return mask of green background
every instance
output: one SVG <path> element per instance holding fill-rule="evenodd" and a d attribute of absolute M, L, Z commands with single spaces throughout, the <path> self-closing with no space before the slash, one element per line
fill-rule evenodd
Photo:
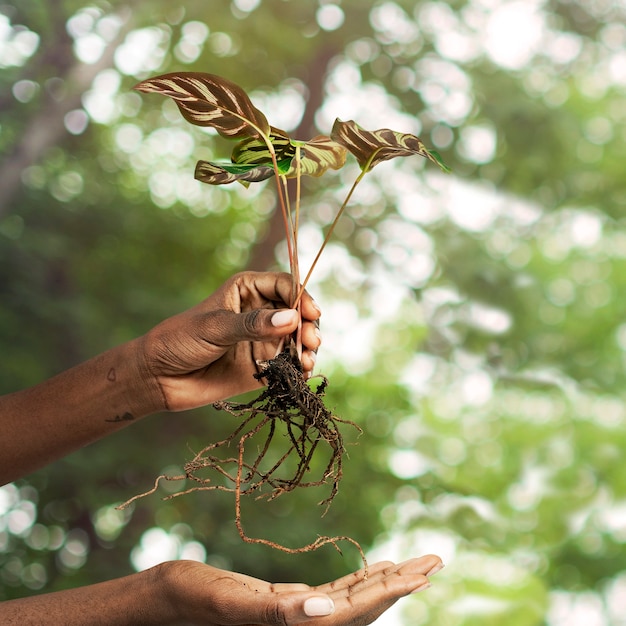
<path fill-rule="evenodd" d="M 0 385 L 3 394 L 26 387 L 145 331 L 157 322 L 198 302 L 237 270 L 284 268 L 280 218 L 274 210 L 273 183 L 213 188 L 192 180 L 196 159 L 227 158 L 232 144 L 184 122 L 171 101 L 131 91 L 138 81 L 158 73 L 195 70 L 219 74 L 243 86 L 272 123 L 303 139 L 329 131 L 335 117 L 420 135 L 454 170 L 448 177 L 418 157 L 381 164 L 364 180 L 317 269 L 310 290 L 324 310 L 318 370 L 330 377 L 328 404 L 365 431 L 350 449 L 339 494 L 325 518 L 317 504 L 326 493 L 295 492 L 269 504 L 249 503 L 243 513 L 246 532 L 297 547 L 321 534 L 350 535 L 372 550 L 372 558 L 402 559 L 428 552 L 440 553 L 448 565 L 425 594 L 403 601 L 392 623 L 452 625 L 623 624 L 626 610 L 626 474 L 623 470 L 624 426 L 626 207 L 626 24 L 624 3 L 608 1 L 326 2 L 283 0 L 104 2 L 18 0 L 0 3 Z M 240 542 L 230 494 L 197 493 L 164 503 L 153 495 L 122 515 L 113 506 L 150 486 L 156 475 L 181 466 L 190 453 L 232 430 L 234 418 L 208 408 L 181 414 L 156 415 L 0 490 L 0 598 L 7 599 L 118 577 L 163 558 L 193 557 L 270 580 L 324 582 L 359 567 L 359 556 L 348 544 L 342 556 L 328 546 L 312 554 L 293 556 Z M 301 237 L 303 266 L 310 261 L 357 170 L 353 161 L 344 171 L 305 181 Z"/>

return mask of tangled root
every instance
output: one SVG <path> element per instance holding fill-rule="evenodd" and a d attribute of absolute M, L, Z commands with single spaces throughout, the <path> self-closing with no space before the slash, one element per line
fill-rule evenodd
<path fill-rule="evenodd" d="M 255 399 L 247 403 L 216 402 L 214 407 L 242 419 L 241 423 L 227 438 L 207 446 L 194 455 L 184 466 L 184 475 L 158 475 L 151 490 L 133 497 L 117 508 L 124 509 L 136 500 L 155 493 L 161 480 L 172 481 L 191 480 L 194 484 L 190 488 L 165 496 L 166 500 L 197 491 L 219 490 L 235 493 L 235 523 L 241 538 L 244 542 L 263 544 L 291 554 L 313 551 L 328 543 L 340 551 L 337 542 L 345 541 L 353 544 L 358 550 L 367 572 L 367 562 L 360 544 L 348 536 L 319 537 L 311 543 L 299 548 L 288 548 L 270 540 L 246 536 L 241 519 L 241 497 L 254 494 L 258 497 L 272 500 L 299 487 L 317 487 L 330 484 L 330 494 L 318 504 L 325 506 L 324 515 L 336 496 L 343 473 L 342 465 L 345 448 L 339 424 L 347 424 L 362 432 L 355 423 L 338 418 L 324 404 L 323 399 L 328 382 L 323 375 L 316 389 L 312 389 L 304 379 L 300 362 L 288 349 L 271 360 L 260 364 L 261 371 L 254 377 L 265 382 L 267 386 Z M 311 478 L 313 454 L 322 446 L 328 449 L 329 459 L 320 476 Z M 237 455 L 225 458 L 215 453 L 237 442 Z M 286 450 L 278 457 L 271 445 L 274 440 L 287 442 Z M 256 443 L 256 458 L 246 458 L 246 447 L 252 448 L 252 443 Z M 213 482 L 214 477 L 204 477 L 207 471 L 219 474 L 220 482 Z"/>

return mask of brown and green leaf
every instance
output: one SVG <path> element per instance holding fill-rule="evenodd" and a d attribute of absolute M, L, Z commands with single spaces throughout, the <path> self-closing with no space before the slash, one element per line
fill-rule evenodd
<path fill-rule="evenodd" d="M 231 155 L 231 159 L 233 163 L 249 165 L 272 164 L 272 159 L 270 151 L 264 139 L 252 137 L 241 141 L 234 147 Z M 268 136 L 278 161 L 286 159 L 292 159 L 296 153 L 296 149 L 287 133 L 279 128 L 271 127 Z"/>
<path fill-rule="evenodd" d="M 337 142 L 328 137 L 323 135 L 319 135 L 308 141 L 300 144 L 300 170 L 302 174 L 312 176 L 318 177 L 324 174 L 329 168 L 336 170 L 340 169 L 345 163 L 347 155 L 347 150 Z M 297 176 L 297 168 L 296 164 L 292 162 L 291 170 L 287 174 L 287 178 Z"/>
<path fill-rule="evenodd" d="M 249 97 L 241 87 L 224 78 L 207 73 L 177 72 L 158 76 L 138 83 L 134 88 L 145 93 L 156 93 L 172 98 L 176 103 L 185 119 L 194 125 L 213 127 L 223 136 L 231 138 L 259 137 L 270 132 L 270 126 L 264 114 L 253 105 Z"/>
<path fill-rule="evenodd" d="M 308 141 L 302 141 L 292 140 L 286 132 L 272 127 L 270 134 L 271 143 L 278 159 L 294 159 L 297 152 L 296 148 L 299 147 L 299 169 L 301 174 L 318 177 L 322 175 L 329 169 L 340 169 L 345 163 L 347 152 L 345 148 L 326 136 L 320 135 Z M 236 164 L 271 164 L 271 155 L 268 147 L 263 140 L 255 138 L 242 140 L 234 149 L 230 159 Z M 298 165 L 294 161 L 286 174 L 287 178 L 297 177 Z"/>
<path fill-rule="evenodd" d="M 425 157 L 437 165 L 445 172 L 450 171 L 436 151 L 428 150 L 420 138 L 412 134 L 402 133 L 388 129 L 381 129 L 374 131 L 367 131 L 351 120 L 346 122 L 336 119 L 331 134 L 332 139 L 346 148 L 357 158 L 361 169 L 367 172 L 380 162 L 397 157 L 417 155 Z"/>
<path fill-rule="evenodd" d="M 219 163 L 204 161 L 200 160 L 196 165 L 194 177 L 198 180 L 208 184 L 215 185 L 228 184 L 234 182 L 239 182 L 245 186 L 253 182 L 259 182 L 268 179 L 274 175 L 274 170 L 271 164 L 247 164 Z M 279 173 L 284 173 L 288 171 L 291 163 L 291 159 L 285 159 L 278 162 Z"/>

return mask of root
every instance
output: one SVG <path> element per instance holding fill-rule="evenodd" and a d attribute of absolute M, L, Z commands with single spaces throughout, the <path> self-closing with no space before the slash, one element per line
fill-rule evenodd
<path fill-rule="evenodd" d="M 321 536 L 309 544 L 299 548 L 288 548 L 270 540 L 249 537 L 242 528 L 241 497 L 249 495 L 272 500 L 299 487 L 303 488 L 330 485 L 330 494 L 318 504 L 324 507 L 324 516 L 337 494 L 343 473 L 343 457 L 346 451 L 339 425 L 347 424 L 362 432 L 354 422 L 340 419 L 327 409 L 322 399 L 328 382 L 324 376 L 314 391 L 304 379 L 299 360 L 286 349 L 271 360 L 260 364 L 262 370 L 254 376 L 268 385 L 255 399 L 247 403 L 218 402 L 213 406 L 243 420 L 238 427 L 224 440 L 206 446 L 184 465 L 184 473 L 179 475 L 161 475 L 157 477 L 152 488 L 144 493 L 135 495 L 117 508 L 124 509 L 137 500 L 157 492 L 161 481 L 193 481 L 193 485 L 187 489 L 167 495 L 162 499 L 167 500 L 197 491 L 217 490 L 235 493 L 235 524 L 243 542 L 262 544 L 292 554 L 310 552 L 330 543 L 341 554 L 337 543 L 343 541 L 353 544 L 358 550 L 367 572 L 367 561 L 359 543 L 347 536 Z M 327 448 L 329 459 L 318 477 L 311 476 L 314 453 L 317 461 L 321 448 Z M 224 457 L 222 451 L 237 441 L 237 456 Z M 256 456 L 247 459 L 246 450 L 252 448 L 256 442 Z M 275 448 L 282 442 L 287 442 L 285 450 L 277 455 Z M 213 475 L 205 478 L 206 471 Z"/>

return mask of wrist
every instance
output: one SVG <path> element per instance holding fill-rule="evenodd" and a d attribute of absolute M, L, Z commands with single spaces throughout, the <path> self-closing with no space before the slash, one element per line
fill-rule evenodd
<path fill-rule="evenodd" d="M 151 605 L 148 618 L 148 623 L 155 626 L 162 625 L 174 626 L 180 623 L 180 618 L 176 610 L 176 604 L 173 600 L 174 596 L 170 579 L 171 562 L 165 562 L 136 574 L 142 578 L 141 585 L 145 591 L 143 594 L 145 601 Z"/>
<path fill-rule="evenodd" d="M 184 623 L 188 626 L 191 622 L 185 619 L 188 607 L 183 599 L 184 585 L 184 561 L 167 561 L 142 572 L 146 577 L 147 584 L 151 586 L 158 601 L 158 606 L 155 615 L 159 615 L 159 624 L 175 625 Z"/>
<path fill-rule="evenodd" d="M 122 358 L 128 367 L 126 386 L 127 401 L 133 416 L 139 418 L 162 411 L 169 410 L 166 399 L 159 383 L 148 364 L 145 352 L 145 337 L 140 337 L 124 344 L 120 348 L 123 352 Z"/>
<path fill-rule="evenodd" d="M 107 620 L 103 623 L 128 624 L 144 624 L 148 626 L 173 626 L 179 623 L 171 610 L 170 603 L 166 600 L 167 595 L 165 581 L 160 572 L 161 565 L 133 574 L 122 579 L 116 579 L 103 585 L 112 585 L 112 589 L 121 586 L 115 594 L 116 601 L 111 597 L 111 605 L 116 604 L 120 615 L 109 621 Z M 108 604 L 108 595 L 104 603 Z"/>

